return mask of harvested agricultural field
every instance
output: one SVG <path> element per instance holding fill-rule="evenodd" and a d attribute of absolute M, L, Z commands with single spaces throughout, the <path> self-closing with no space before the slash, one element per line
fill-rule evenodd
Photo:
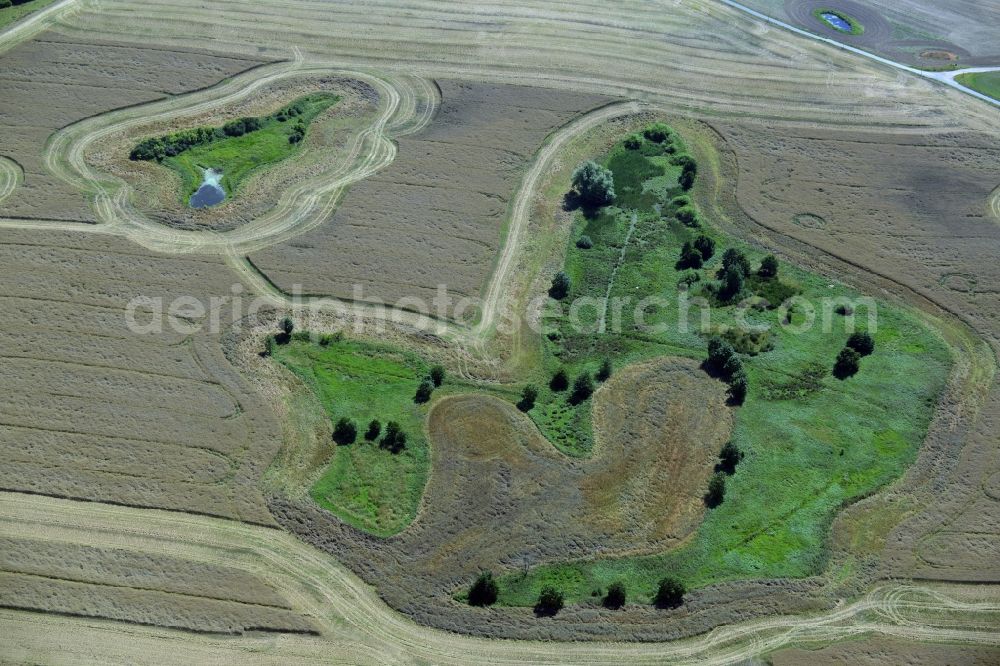
<path fill-rule="evenodd" d="M 200 295 L 206 305 L 213 295 L 230 293 L 232 281 L 223 261 L 203 258 L 178 259 L 152 255 L 117 238 L 52 231 L 40 232 L 7 229 L 0 250 L 7 275 L 2 296 L 4 336 L 0 444 L 5 463 L 0 470 L 0 488 L 140 506 L 155 506 L 271 523 L 255 484 L 277 446 L 277 426 L 260 400 L 231 367 L 208 332 L 211 315 L 225 319 L 230 310 L 224 305 L 191 321 L 169 318 L 156 319 L 155 304 L 134 309 L 135 328 L 128 327 L 128 303 L 139 295 L 169 305 L 176 297 Z"/>
<path fill-rule="evenodd" d="M 1000 65 L 1000 49 L 997 45 L 1000 37 L 995 18 L 1000 9 L 994 2 L 979 2 L 972 0 L 942 3 L 919 0 L 857 2 L 853 0 L 745 0 L 742 4 L 811 32 L 914 66 L 930 69 L 946 68 L 952 66 L 970 67 L 984 65 Z M 862 27 L 854 34 L 835 28 L 821 17 L 821 12 L 840 13 Z"/>
<path fill-rule="evenodd" d="M 81 42 L 49 33 L 0 54 L 3 65 L 0 81 L 5 94 L 0 98 L 0 117 L 10 133 L 0 149 L 0 155 L 16 162 L 23 168 L 23 181 L 16 191 L 2 203 L 2 217 L 93 222 L 95 218 L 86 197 L 53 174 L 46 166 L 43 156 L 47 141 L 53 132 L 76 121 L 121 107 L 144 103 L 213 84 L 222 79 L 262 64 L 260 60 L 211 54 L 205 52 L 151 48 L 135 44 Z"/>
<path fill-rule="evenodd" d="M 289 633 L 311 633 L 315 631 L 308 619 L 297 613 L 277 591 L 243 571 L 166 556 L 141 554 L 128 550 L 98 548 L 28 537 L 24 538 L 0 538 L 0 606 L 68 615 L 110 619 L 197 632 L 235 634 L 250 630 Z"/>
<path fill-rule="evenodd" d="M 956 85 L 999 63 L 996 1 L 745 0 L 765 17 L 727 0 L 644 3 L 506 4 L 353 2 L 59 0 L 0 31 L 0 202 L 1 328 L 0 465 L 0 661 L 22 663 L 672 663 L 994 662 L 1000 641 L 1000 388 L 995 375 L 1000 344 L 1000 180 L 997 105 Z M 306 129 L 302 147 L 239 180 L 232 199 L 194 215 L 183 208 L 179 176 L 125 162 L 134 140 L 198 123 L 219 127 L 237 115 L 268 115 L 318 87 L 341 98 Z M 575 318 L 599 330 L 582 332 L 546 293 L 562 269 L 569 300 L 690 294 L 716 310 L 706 336 L 685 328 L 675 302 L 642 312 L 665 331 L 640 331 L 636 317 L 590 303 Z M 846 329 L 829 335 L 741 332 L 740 320 L 797 326 L 809 317 L 807 306 L 770 307 L 789 296 L 851 300 L 830 316 L 839 324 L 856 314 L 875 351 L 855 359 Z M 573 169 L 587 158 L 610 170 L 619 203 L 589 216 L 565 196 Z M 370 418 L 404 420 L 412 457 L 404 463 L 362 435 Z M 684 141 L 640 139 L 625 154 L 623 137 L 656 120 L 668 122 Z M 469 606 L 469 585 L 486 569 L 499 585 L 494 605 Z M 664 575 L 688 585 L 680 603 L 653 600 Z M 435 363 L 447 372 L 426 403 L 413 394 Z M 705 366 L 707 334 L 725 338 L 733 354 Z M 444 296 L 479 298 L 466 312 L 433 303 L 441 284 Z M 355 442 L 334 442 L 339 418 L 358 421 Z M 532 608 L 548 585 L 562 595 L 563 608 Z M 878 331 L 854 305 L 869 296 L 878 306 Z M 173 310 L 162 329 L 144 327 L 159 306 Z M 835 30 L 822 12 L 838 13 L 854 34 Z M 621 581 L 628 596 L 621 606 L 604 597 Z M 437 317 L 429 327 L 418 315 L 423 300 Z M 270 343 L 292 321 L 290 344 Z"/>
<path fill-rule="evenodd" d="M 438 81 L 442 103 L 428 126 L 421 133 L 399 140 L 399 155 L 390 167 L 352 187 L 330 220 L 315 230 L 251 255 L 252 263 L 284 292 L 325 295 L 347 300 L 407 306 L 405 299 L 422 299 L 428 314 L 453 316 L 457 299 L 478 297 L 485 284 L 502 240 L 508 202 L 530 157 L 550 132 L 576 115 L 609 101 L 604 97 L 513 86 L 500 86 Z M 440 288 L 451 302 L 439 312 L 430 307 Z"/>

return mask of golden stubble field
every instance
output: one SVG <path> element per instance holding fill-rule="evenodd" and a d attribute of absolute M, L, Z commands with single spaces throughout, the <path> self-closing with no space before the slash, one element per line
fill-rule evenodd
<path fill-rule="evenodd" d="M 479 83 L 528 85 L 585 95 L 639 100 L 680 116 L 709 122 L 720 154 L 717 207 L 727 228 L 809 266 L 923 309 L 955 348 L 957 370 L 917 466 L 896 489 L 852 507 L 835 525 L 834 544 L 845 550 L 876 543 L 865 564 L 881 576 L 985 583 L 983 598 L 952 603 L 953 613 L 990 613 L 1000 531 L 996 429 L 1000 399 L 993 377 L 1000 325 L 1000 277 L 996 273 L 1000 223 L 989 200 L 1000 183 L 996 157 L 998 110 L 942 87 L 794 37 L 712 2 L 634 3 L 609 16 L 605 3 L 468 6 L 461 3 L 344 5 L 310 2 L 227 3 L 224 9 L 191 1 L 151 3 L 103 0 L 79 5 L 39 37 L 2 53 L 0 121 L 4 128 L 2 195 L 3 240 L 5 345 L 0 439 L 6 455 L 4 490 L 168 509 L 272 525 L 258 482 L 281 443 L 281 426 L 269 404 L 224 357 L 216 334 L 135 338 L 122 328 L 123 305 L 137 293 L 221 295 L 237 280 L 218 247 L 169 256 L 70 223 L 97 221 L 88 199 L 54 175 L 42 158 L 51 133 L 89 116 L 206 86 L 269 61 L 302 58 L 372 72 Z M 13 540 L 42 540 L 58 553 L 29 572 L 17 557 L 5 559 L 3 591 L 19 599 L 48 598 L 52 610 L 173 626 L 188 604 L 247 603 L 247 599 L 188 600 L 185 591 L 152 581 L 149 594 L 167 594 L 174 618 L 144 615 L 142 603 L 123 599 L 115 561 L 152 576 L 179 566 L 175 560 L 138 560 L 109 549 L 144 550 L 121 535 L 153 528 L 141 509 L 121 507 L 91 551 L 81 551 L 79 531 L 24 533 L 28 509 L 8 510 L 4 521 L 5 555 L 27 546 Z M 360 621 L 350 603 L 335 604 L 337 617 L 384 628 L 405 623 L 409 633 L 386 631 L 378 661 L 502 659 L 505 648 L 522 661 L 663 657 L 673 648 L 651 645 L 546 650 L 535 645 L 470 643 L 472 651 L 444 656 L 464 640 L 419 629 L 370 600 Z M 166 660 L 182 660 L 184 652 L 164 652 L 176 634 L 130 626 L 6 611 L 22 660 L 54 661 L 109 653 L 106 636 L 130 632 Z M 281 598 L 272 604 L 293 617 L 253 619 L 260 609 L 231 608 L 231 628 L 267 626 L 298 630 L 316 626 L 317 605 L 305 603 L 300 589 L 268 579 Z M 928 622 L 914 603 L 923 626 L 898 631 L 899 638 L 996 642 L 993 620 L 977 620 L 965 630 Z M 230 549 L 266 549 L 291 538 L 273 528 L 244 528 L 193 515 L 190 525 L 230 531 Z M 763 621 L 765 626 L 733 633 L 781 634 L 737 650 L 711 633 L 701 646 L 721 663 L 778 648 L 792 638 Z M 269 642 L 268 648 L 314 658 L 346 620 L 319 623 L 320 638 Z M 893 634 L 897 619 L 864 615 L 892 605 L 879 600 L 835 622 Z M 191 639 L 182 650 L 204 657 L 208 649 L 241 651 L 259 644 Z M 19 508 L 34 502 L 70 516 L 91 506 L 17 494 Z M 42 645 L 38 637 L 58 627 L 78 636 L 73 645 Z M 70 581 L 57 584 L 59 559 L 83 563 Z M 490 292 L 484 271 L 470 277 L 466 292 Z M 196 561 L 208 547 L 187 545 L 170 556 Z M 366 589 L 351 581 L 333 589 L 327 600 Z M 571 618 L 581 632 L 604 621 L 597 615 Z M 184 541 L 183 529 L 164 530 L 159 544 Z M 311 580 L 342 574 L 328 561 Z M 539 635 L 526 614 L 511 625 Z M 442 652 L 422 654 L 414 645 L 424 640 Z M 551 639 L 566 635 L 554 624 L 541 632 Z M 851 627 L 837 627 L 825 636 L 850 636 Z M 361 660 L 356 649 L 344 648 L 345 661 Z M 466 609 L 448 608 L 446 626 Z M 725 621 L 748 617 L 736 607 Z"/>

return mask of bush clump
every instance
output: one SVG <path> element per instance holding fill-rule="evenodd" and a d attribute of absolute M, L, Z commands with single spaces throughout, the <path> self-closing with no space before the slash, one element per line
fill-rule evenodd
<path fill-rule="evenodd" d="M 608 589 L 603 601 L 603 605 L 607 608 L 612 609 L 618 609 L 625 605 L 626 599 L 626 590 L 624 584 L 619 581 L 611 584 Z"/>
<path fill-rule="evenodd" d="M 654 599 L 654 604 L 661 608 L 674 608 L 680 606 L 683 602 L 683 598 L 686 592 L 686 588 L 682 582 L 672 576 L 668 576 L 660 579 Z"/>
<path fill-rule="evenodd" d="M 518 409 L 523 412 L 529 412 L 535 405 L 538 394 L 537 388 L 532 385 L 527 385 L 522 390 L 521 397 L 517 405 Z"/>
<path fill-rule="evenodd" d="M 497 601 L 498 595 L 498 585 L 490 571 L 483 571 L 469 589 L 468 600 L 469 605 L 482 607 L 492 605 Z"/>
<path fill-rule="evenodd" d="M 333 433 L 333 440 L 340 445 L 348 445 L 355 442 L 357 435 L 357 428 L 353 421 L 343 416 L 336 422 Z"/>
<path fill-rule="evenodd" d="M 576 242 L 576 247 L 580 249 L 591 249 L 593 246 L 593 242 L 589 235 L 582 235 Z"/>
<path fill-rule="evenodd" d="M 850 335 L 846 344 L 846 346 L 855 350 L 862 357 L 867 356 L 873 353 L 875 348 L 874 341 L 871 335 L 866 332 L 857 332 Z"/>
<path fill-rule="evenodd" d="M 561 300 L 567 296 L 571 288 L 572 284 L 568 275 L 564 271 L 560 271 L 554 276 L 548 293 L 550 297 L 556 300 Z"/>
<path fill-rule="evenodd" d="M 559 612 L 564 606 L 564 594 L 552 586 L 547 586 L 542 589 L 537 602 L 534 608 L 536 615 L 552 616 Z"/>
<path fill-rule="evenodd" d="M 407 441 L 407 436 L 398 423 L 394 421 L 389 421 L 386 426 L 385 433 L 380 443 L 380 447 L 394 453 L 399 453 L 405 448 Z"/>
<path fill-rule="evenodd" d="M 845 347 L 840 352 L 834 364 L 833 375 L 839 379 L 845 379 L 854 375 L 859 371 L 861 355 L 854 349 L 850 347 Z"/>

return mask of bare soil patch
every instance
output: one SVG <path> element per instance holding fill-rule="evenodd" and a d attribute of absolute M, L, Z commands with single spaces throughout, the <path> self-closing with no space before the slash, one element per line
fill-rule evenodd
<path fill-rule="evenodd" d="M 301 293 L 333 296 L 344 299 L 394 304 L 404 297 L 417 297 L 429 304 L 442 284 L 450 297 L 478 296 L 489 274 L 502 237 L 508 202 L 528 161 L 549 132 L 578 114 L 609 100 L 600 96 L 523 87 L 441 81 L 442 103 L 430 125 L 416 136 L 400 138 L 398 155 L 392 165 L 353 187 L 329 220 L 316 229 L 252 255 L 251 260 L 279 287 L 290 294 L 298 284 Z"/>

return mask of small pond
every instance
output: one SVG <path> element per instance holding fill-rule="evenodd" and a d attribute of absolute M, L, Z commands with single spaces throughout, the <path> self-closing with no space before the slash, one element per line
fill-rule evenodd
<path fill-rule="evenodd" d="M 841 16 L 835 13 L 829 12 L 824 12 L 820 14 L 823 19 L 836 29 L 843 32 L 850 33 L 852 32 L 852 28 L 851 23 Z"/>
<path fill-rule="evenodd" d="M 209 168 L 204 170 L 204 178 L 203 182 L 197 191 L 190 197 L 189 204 L 192 208 L 201 208 L 213 206 L 218 204 L 225 200 L 226 194 L 220 183 L 223 173 L 217 170 Z"/>

